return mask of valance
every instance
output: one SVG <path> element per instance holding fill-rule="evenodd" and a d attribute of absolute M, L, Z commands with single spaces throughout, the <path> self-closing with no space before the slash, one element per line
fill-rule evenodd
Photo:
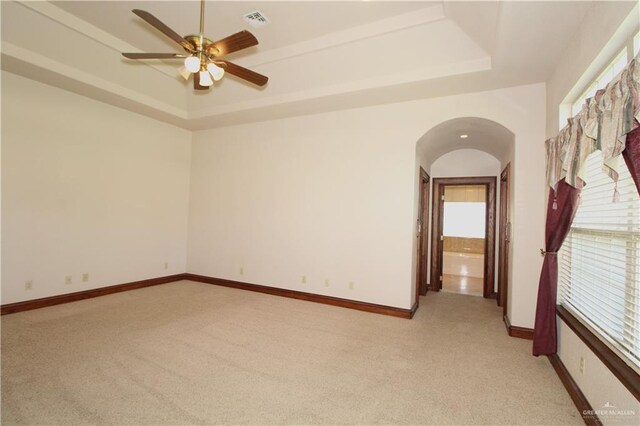
<path fill-rule="evenodd" d="M 561 130 L 557 137 L 546 140 L 546 183 L 555 190 L 563 178 L 570 186 L 578 188 L 583 180 L 585 163 L 588 156 L 596 150 L 601 150 L 603 155 L 602 170 L 617 182 L 618 178 L 618 169 L 628 133 L 640 126 L 640 67 L 638 54 L 619 75 L 617 79 L 611 82 L 603 89 L 597 91 L 594 97 L 587 99 L 580 112 L 568 120 L 568 124 Z"/>

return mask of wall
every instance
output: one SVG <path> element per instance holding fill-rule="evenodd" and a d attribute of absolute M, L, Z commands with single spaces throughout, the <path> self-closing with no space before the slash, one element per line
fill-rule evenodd
<path fill-rule="evenodd" d="M 615 3 L 594 3 L 594 5 L 585 18 L 580 31 L 572 40 L 569 48 L 556 68 L 554 73 L 547 85 L 547 125 L 546 136 L 551 137 L 556 135 L 561 124 L 559 120 L 559 104 L 565 101 L 572 101 L 572 96 L 578 96 L 584 89 L 585 85 L 595 77 L 600 70 L 623 45 L 625 40 L 637 32 L 640 24 L 639 8 L 637 2 Z M 620 408 L 633 408 L 640 414 L 640 408 L 636 400 L 597 357 L 558 316 L 558 334 L 559 356 L 595 410 L 601 410 L 603 406 L 607 402 Z M 600 418 L 604 424 L 612 423 L 618 424 L 625 419 Z M 579 361 L 581 356 L 586 360 L 586 367 L 583 375 L 579 371 Z M 599 31 L 592 31 L 596 26 Z"/>
<path fill-rule="evenodd" d="M 563 111 L 561 115 L 558 106 L 564 102 L 573 102 L 588 86 L 593 81 L 612 58 L 618 52 L 623 48 L 625 41 L 636 33 L 640 24 L 640 8 L 637 1 L 620 2 L 594 2 L 584 19 L 577 33 L 571 40 L 565 52 L 547 83 L 547 121 L 546 132 L 547 138 L 556 136 L 560 128 L 566 126 L 566 119 L 571 116 L 569 111 Z M 559 115 L 563 117 L 562 122 Z M 592 30 L 597 27 L 597 31 Z"/>
<path fill-rule="evenodd" d="M 445 196 L 444 200 L 447 202 L 476 202 L 484 203 L 486 199 L 486 187 L 481 185 L 456 185 L 446 187 Z"/>
<path fill-rule="evenodd" d="M 477 238 L 455 237 L 444 236 L 443 243 L 443 251 L 448 252 L 454 252 L 464 254 L 477 254 L 484 255 L 485 250 L 484 245 L 485 238 Z"/>
<path fill-rule="evenodd" d="M 431 178 L 442 177 L 482 176 L 499 176 L 501 171 L 501 164 L 495 157 L 485 152 L 473 149 L 460 149 L 446 154 L 435 160 L 431 166 L 430 171 Z"/>
<path fill-rule="evenodd" d="M 453 118 L 479 116 L 506 126 L 515 134 L 514 158 L 526 158 L 528 167 L 516 180 L 517 194 L 528 194 L 514 200 L 514 246 L 512 324 L 532 326 L 542 230 L 542 153 L 544 86 L 540 84 L 229 127 L 193 133 L 191 183 L 189 187 L 189 132 L 4 72 L 3 113 L 3 304 L 185 271 L 407 308 L 414 304 L 415 268 L 415 221 L 417 212 L 416 143 L 433 126 Z M 190 219 L 188 250 L 184 250 L 187 215 Z M 88 283 L 79 282 L 83 272 L 91 275 Z M 24 282 L 33 281 L 33 290 L 24 291 Z M 63 284 L 67 275 L 72 276 L 72 285 Z"/>
<path fill-rule="evenodd" d="M 500 123 L 515 134 L 514 157 L 526 159 L 518 173 L 514 212 L 514 264 L 512 324 L 525 327 L 532 327 L 540 259 L 537 249 L 542 245 L 544 190 L 544 85 L 538 84 L 506 89 L 284 119 L 196 132 L 193 145 L 188 255 L 188 272 L 407 308 L 413 306 L 415 294 L 415 226 L 417 215 L 416 142 L 433 126 L 456 117 L 480 117 Z"/>
<path fill-rule="evenodd" d="M 9 303 L 185 272 L 191 133 L 187 131 L 68 92 L 4 72 L 2 78 L 2 304 Z M 25 290 L 25 281 L 32 281 L 32 290 Z M 89 273 L 89 282 L 82 282 L 81 275 Z M 72 284 L 65 284 L 65 276 L 72 276 Z"/>
<path fill-rule="evenodd" d="M 599 417 L 603 424 L 637 424 L 640 419 L 640 403 L 600 360 L 564 322 L 559 319 L 558 330 L 559 337 L 558 348 L 558 354 L 566 368 L 586 397 L 594 410 L 609 411 L 605 406 L 614 406 L 616 410 L 623 412 L 632 411 L 636 414 L 632 416 L 626 415 L 600 415 Z M 580 372 L 580 357 L 584 358 L 584 373 Z"/>
<path fill-rule="evenodd" d="M 408 204 L 412 199 L 413 153 L 401 148 L 401 141 L 412 137 L 410 130 L 399 136 L 396 127 L 373 122 L 361 109 L 342 112 L 230 127 L 195 133 L 193 146 L 188 271 L 194 273 L 406 308 L 411 307 L 411 298 L 407 290 L 410 283 L 411 251 L 407 243 L 412 237 L 412 212 Z"/>

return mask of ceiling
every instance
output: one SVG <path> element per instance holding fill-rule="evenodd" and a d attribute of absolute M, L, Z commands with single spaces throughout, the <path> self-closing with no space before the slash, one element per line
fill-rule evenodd
<path fill-rule="evenodd" d="M 226 76 L 206 93 L 197 92 L 177 74 L 181 61 L 130 61 L 119 55 L 122 51 L 179 52 L 181 48 L 130 12 L 135 8 L 147 10 L 182 35 L 197 33 L 199 24 L 199 2 L 189 1 L 2 1 L 2 69 L 191 129 L 197 129 L 318 112 L 490 89 L 546 81 L 592 3 L 588 1 L 554 2 L 500 1 L 479 2 L 441 1 L 264 1 L 206 2 L 205 36 L 218 39 L 244 29 L 251 31 L 261 43 L 257 46 L 231 55 L 227 58 L 268 76 L 271 81 L 263 88 L 256 88 L 232 76 Z M 253 28 L 242 19 L 242 15 L 258 9 L 271 20 L 265 27 Z M 633 2 L 607 2 L 613 7 L 633 7 Z"/>
<path fill-rule="evenodd" d="M 487 153 L 499 160 L 506 160 L 514 148 L 514 134 L 498 123 L 486 119 L 474 117 L 461 117 L 438 124 L 421 137 L 416 146 L 418 155 L 427 161 L 429 167 L 433 162 L 446 153 L 461 149 L 476 149 Z"/>

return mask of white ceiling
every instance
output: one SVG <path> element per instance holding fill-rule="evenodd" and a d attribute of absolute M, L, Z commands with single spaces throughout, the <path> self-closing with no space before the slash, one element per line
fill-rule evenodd
<path fill-rule="evenodd" d="M 206 1 L 205 6 L 205 34 L 211 39 L 216 40 L 243 29 L 251 30 L 258 38 L 262 46 L 275 49 L 388 17 L 416 10 L 426 6 L 421 2 L 406 2 L 400 1 L 376 3 L 372 5 L 365 2 L 334 2 L 329 5 L 325 2 L 306 2 Z M 200 1 L 51 1 L 54 5 L 91 23 L 101 29 L 122 38 L 143 51 L 181 51 L 176 44 L 164 37 L 158 35 L 157 31 L 130 12 L 134 9 L 143 9 L 150 12 L 180 34 L 196 34 L 199 30 Z M 271 25 L 259 28 L 253 28 L 242 19 L 243 14 L 259 9 L 271 20 Z"/>
<path fill-rule="evenodd" d="M 514 147 L 514 134 L 501 125 L 490 120 L 474 117 L 461 117 L 444 122 L 434 127 L 421 137 L 416 146 L 418 155 L 429 162 L 428 166 L 444 154 L 458 149 L 474 149 L 486 152 L 499 160 L 506 159 Z M 461 138 L 461 135 L 466 135 L 466 138 Z"/>
<path fill-rule="evenodd" d="M 492 1 L 487 2 L 399 1 L 266 1 L 206 2 L 205 35 L 216 40 L 244 29 L 250 30 L 261 41 L 258 46 L 230 55 L 229 59 L 270 77 L 267 87 L 256 88 L 228 75 L 209 92 L 198 93 L 178 76 L 179 61 L 150 61 L 144 63 L 122 59 L 121 51 L 180 52 L 180 47 L 130 12 L 135 8 L 147 10 L 180 34 L 187 35 L 199 31 L 199 1 L 147 1 L 2 1 L 2 69 L 193 129 L 206 128 L 293 115 L 407 100 L 546 81 L 591 4 L 587 1 L 560 2 Z M 260 9 L 272 21 L 266 26 L 254 29 L 242 20 L 242 14 Z M 634 2 L 608 2 L 607 7 L 632 8 Z"/>

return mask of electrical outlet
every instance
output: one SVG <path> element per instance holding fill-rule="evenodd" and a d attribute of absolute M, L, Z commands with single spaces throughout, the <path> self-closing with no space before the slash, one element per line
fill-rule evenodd
<path fill-rule="evenodd" d="M 355 283 L 352 281 L 350 281 L 349 284 L 349 288 L 350 290 L 354 290 L 355 286 Z"/>
<path fill-rule="evenodd" d="M 242 265 L 239 269 L 239 273 L 240 275 L 244 275 L 244 269 Z"/>
<path fill-rule="evenodd" d="M 87 273 L 83 273 L 82 276 L 82 282 L 88 282 L 89 280 L 89 274 Z"/>
<path fill-rule="evenodd" d="M 66 276 L 65 279 L 65 284 L 68 285 L 72 284 L 72 276 Z"/>
<path fill-rule="evenodd" d="M 30 280 L 24 282 L 24 288 L 27 292 L 28 291 L 32 290 L 33 284 L 34 283 Z"/>
<path fill-rule="evenodd" d="M 325 279 L 324 283 L 325 287 L 329 287 L 330 286 L 330 282 L 329 279 Z"/>
<path fill-rule="evenodd" d="M 307 282 L 307 278 L 306 276 L 302 276 L 302 278 L 301 282 L 304 284 L 308 283 Z"/>
<path fill-rule="evenodd" d="M 584 357 L 580 357 L 580 361 L 579 368 L 581 374 L 584 374 L 585 370 L 585 361 Z"/>

